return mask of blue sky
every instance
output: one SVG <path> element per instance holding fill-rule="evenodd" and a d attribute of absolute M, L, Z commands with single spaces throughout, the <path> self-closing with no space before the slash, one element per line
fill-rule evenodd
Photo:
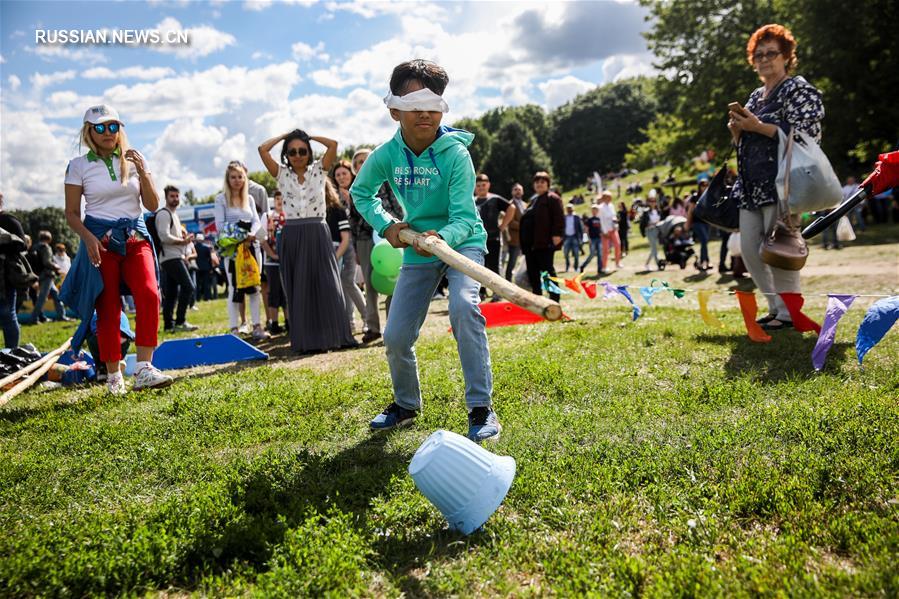
<path fill-rule="evenodd" d="M 324 0 L 245 1 L 53 2 L 1 0 L 0 5 L 0 184 L 8 207 L 62 206 L 62 174 L 68 159 L 81 153 L 75 141 L 85 108 L 103 101 L 119 109 L 132 145 L 146 153 L 159 186 L 172 183 L 203 196 L 220 189 L 225 163 L 234 158 L 245 160 L 252 171 L 262 168 L 255 148 L 262 140 L 295 127 L 337 139 L 341 144 L 378 143 L 390 137 L 394 126 L 381 102 L 393 65 L 414 57 L 433 59 L 446 67 L 452 80 L 445 95 L 451 109 L 445 120 L 478 115 L 495 106 L 535 103 L 550 109 L 601 83 L 653 70 L 642 36 L 644 11 L 631 2 L 335 2 Z M 36 44 L 34 31 L 39 30 L 178 30 L 190 33 L 191 45 L 116 46 Z"/>

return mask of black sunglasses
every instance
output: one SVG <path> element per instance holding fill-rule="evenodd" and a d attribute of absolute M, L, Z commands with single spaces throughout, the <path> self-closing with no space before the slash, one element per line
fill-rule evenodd
<path fill-rule="evenodd" d="M 122 125 L 119 123 L 113 122 L 111 123 L 107 123 L 93 124 L 93 128 L 96 133 L 100 134 L 104 134 L 107 130 L 112 134 L 116 134 L 119 130 Z"/>
<path fill-rule="evenodd" d="M 287 155 L 291 157 L 298 156 L 307 156 L 309 151 L 305 148 L 293 148 L 287 151 Z"/>

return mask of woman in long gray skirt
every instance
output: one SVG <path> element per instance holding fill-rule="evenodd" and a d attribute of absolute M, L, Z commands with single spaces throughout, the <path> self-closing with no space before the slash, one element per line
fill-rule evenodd
<path fill-rule="evenodd" d="M 322 137 L 310 137 L 300 129 L 269 139 L 259 146 L 259 154 L 269 173 L 277 179 L 279 189 L 282 193 L 286 221 L 279 243 L 278 252 L 281 262 L 281 274 L 289 318 L 291 349 L 296 352 L 310 353 L 357 346 L 349 326 L 337 263 L 326 224 L 325 186 L 326 172 L 335 162 L 338 142 Z M 320 160 L 314 162 L 310 141 L 316 141 L 328 149 Z M 276 144 L 283 141 L 279 165 L 270 153 Z"/>

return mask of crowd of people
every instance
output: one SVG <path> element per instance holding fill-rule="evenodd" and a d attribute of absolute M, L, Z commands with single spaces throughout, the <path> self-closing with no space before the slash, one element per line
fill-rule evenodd
<path fill-rule="evenodd" d="M 214 200 L 215 239 L 188 233 L 177 215 L 181 190 L 168 184 L 160 198 L 146 159 L 128 144 L 124 122 L 110 105 L 91 106 L 84 115 L 81 140 L 88 153 L 70 161 L 65 178 L 67 222 L 82 240 L 74 260 L 47 230 L 39 232 L 36 244 L 0 209 L 2 228 L 23 237 L 37 281 L 30 290 L 35 324 L 45 319 L 43 308 L 48 300 L 54 304 L 56 319 L 66 320 L 67 305 L 81 316 L 95 312 L 95 325 L 80 324 L 72 343 L 76 347 L 95 330 L 99 358 L 108 372 L 108 387 L 114 393 L 126 392 L 121 375 L 120 323 L 123 309 L 136 314 L 137 388 L 166 386 L 173 380 L 151 364 L 161 315 L 165 332 L 196 331 L 186 316 L 197 302 L 217 298 L 221 283 L 226 287 L 228 327 L 233 334 L 248 334 L 257 342 L 285 332 L 297 354 L 357 347 L 382 337 L 378 292 L 373 283 L 372 253 L 380 238 L 402 248 L 397 232 L 414 220 L 426 234 L 438 234 L 464 255 L 467 249 L 489 269 L 542 295 L 545 273 L 555 277 L 555 253 L 562 250 L 565 271 L 585 272 L 595 258 L 599 276 L 621 268 L 634 224 L 649 243 L 646 271 L 676 264 L 684 269 L 691 258 L 700 272 L 713 268 L 708 246 L 714 236 L 721 238 L 718 271 L 749 274 L 768 301 L 768 313 L 758 320 L 768 331 L 791 327 L 790 316 L 777 293 L 800 291 L 799 273 L 772 266 L 759 259 L 759 244 L 778 218 L 775 183 L 778 131 L 800 130 L 819 140 L 824 111 L 820 92 L 802 78 L 790 76 L 796 45 L 788 29 L 770 24 L 752 34 L 746 56 L 763 83 L 742 107 L 728 107 L 728 125 L 737 154 L 739 169 L 731 172 L 732 198 L 740 207 L 739 244 L 729 243 L 731 233 L 713 228 L 693 214 L 708 182 L 702 180 L 691 193 L 668 195 L 655 178 L 644 195 L 626 204 L 596 182 L 588 214 L 575 213 L 586 200 L 580 193 L 565 206 L 547 171 L 534 173 L 527 192 L 523 183 L 514 183 L 507 198 L 492 191 L 488 174 L 474 175 L 467 200 L 454 191 L 447 201 L 470 222 L 445 225 L 421 203 L 426 174 L 439 175 L 444 164 L 470 144 L 472 134 L 444 128 L 403 122 L 407 115 L 440 114 L 446 104 L 421 76 L 432 68 L 419 66 L 401 88 L 416 104 L 397 93 L 387 104 L 401 128 L 388 145 L 397 154 L 367 165 L 377 153 L 361 149 L 349 160 L 338 160 L 338 141 L 295 129 L 262 142 L 257 152 L 278 187 L 270 201 L 265 188 L 250 179 L 246 165 L 235 159 L 224 168 L 222 190 Z M 464 331 L 478 329 L 464 298 L 452 300 L 471 284 L 454 278 L 456 270 L 425 270 L 415 255 L 428 255 L 418 246 L 407 254 L 398 286 L 411 296 L 410 280 L 429 288 L 427 302 L 449 290 L 452 317 Z M 398 302 L 408 310 L 388 331 L 393 337 L 385 340 L 392 372 L 406 372 L 415 357 L 408 355 L 422 321 L 408 319 L 408 313 L 422 315 L 421 300 L 386 296 L 386 310 Z M 877 198 L 851 216 L 862 230 L 867 212 L 879 221 L 888 218 L 889 200 Z M 25 294 L 13 295 L 12 306 L 3 304 L 5 344 L 16 346 L 19 337 L 9 321 Z M 433 129 L 434 133 L 416 154 L 409 136 Z M 842 247 L 834 229 L 823 236 L 824 248 Z M 643 184 L 631 184 L 627 193 L 641 195 Z M 479 287 L 477 301 L 487 301 L 488 289 Z M 843 193 L 852 194 L 856 181 L 848 179 Z M 726 264 L 729 249 L 739 248 L 730 266 Z M 325 150 L 317 159 L 312 143 Z"/>

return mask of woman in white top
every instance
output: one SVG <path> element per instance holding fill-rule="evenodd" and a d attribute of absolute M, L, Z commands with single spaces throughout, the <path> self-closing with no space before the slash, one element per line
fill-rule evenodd
<path fill-rule="evenodd" d="M 76 350 L 87 337 L 94 311 L 97 315 L 98 359 L 106 363 L 108 374 L 107 384 L 110 392 L 119 396 L 128 392 L 120 371 L 121 351 L 120 336 L 121 286 L 126 285 L 135 301 L 137 361 L 134 389 L 169 386 L 174 380 L 151 365 L 152 354 L 156 346 L 159 320 L 159 295 L 155 252 L 143 218 L 143 209 L 155 211 L 160 201 L 147 163 L 139 152 L 129 148 L 123 124 L 116 111 L 105 104 L 88 108 L 83 119 L 81 143 L 89 148 L 87 154 L 70 160 L 65 177 L 65 213 L 68 224 L 81 237 L 81 243 L 61 292 L 62 301 L 78 310 L 82 322 L 73 336 L 72 348 Z M 81 214 L 82 196 L 84 200 L 84 221 Z"/>
<path fill-rule="evenodd" d="M 641 223 L 649 244 L 649 254 L 646 260 L 645 266 L 646 270 L 650 270 L 650 261 L 655 262 L 655 268 L 659 269 L 658 248 L 659 236 L 658 225 L 661 220 L 661 215 L 658 209 L 656 195 L 650 193 L 647 201 L 648 207 L 641 217 Z"/>
<path fill-rule="evenodd" d="M 351 332 L 335 254 L 332 248 L 331 237 L 325 221 L 326 212 L 325 193 L 326 173 L 334 164 L 337 154 L 337 142 L 323 137 L 310 137 L 301 130 L 297 129 L 268 140 L 259 146 L 259 154 L 269 173 L 278 179 L 278 188 L 282 193 L 286 221 L 278 243 L 277 253 L 280 259 L 280 272 L 289 315 L 291 349 L 301 353 L 311 353 L 358 346 Z M 327 148 L 323 158 L 314 161 L 310 141 L 316 141 Z M 281 141 L 280 164 L 271 155 L 271 150 Z"/>
<path fill-rule="evenodd" d="M 236 225 L 241 222 L 249 224 L 249 230 L 244 243 L 249 245 L 257 263 L 261 265 L 261 257 L 257 239 L 264 239 L 266 234 L 256 210 L 255 203 L 249 199 L 247 170 L 239 161 L 232 161 L 227 166 L 224 178 L 223 191 L 216 196 L 214 203 L 214 216 L 216 229 L 221 236 L 226 225 Z M 257 286 L 237 288 L 236 265 L 235 256 L 225 257 L 225 269 L 228 279 L 228 297 L 227 308 L 229 319 L 230 332 L 235 335 L 239 333 L 238 321 L 240 317 L 240 304 L 244 302 L 245 298 L 249 299 L 250 315 L 253 325 L 252 337 L 256 342 L 270 337 L 261 326 L 262 306 L 260 290 Z"/>

